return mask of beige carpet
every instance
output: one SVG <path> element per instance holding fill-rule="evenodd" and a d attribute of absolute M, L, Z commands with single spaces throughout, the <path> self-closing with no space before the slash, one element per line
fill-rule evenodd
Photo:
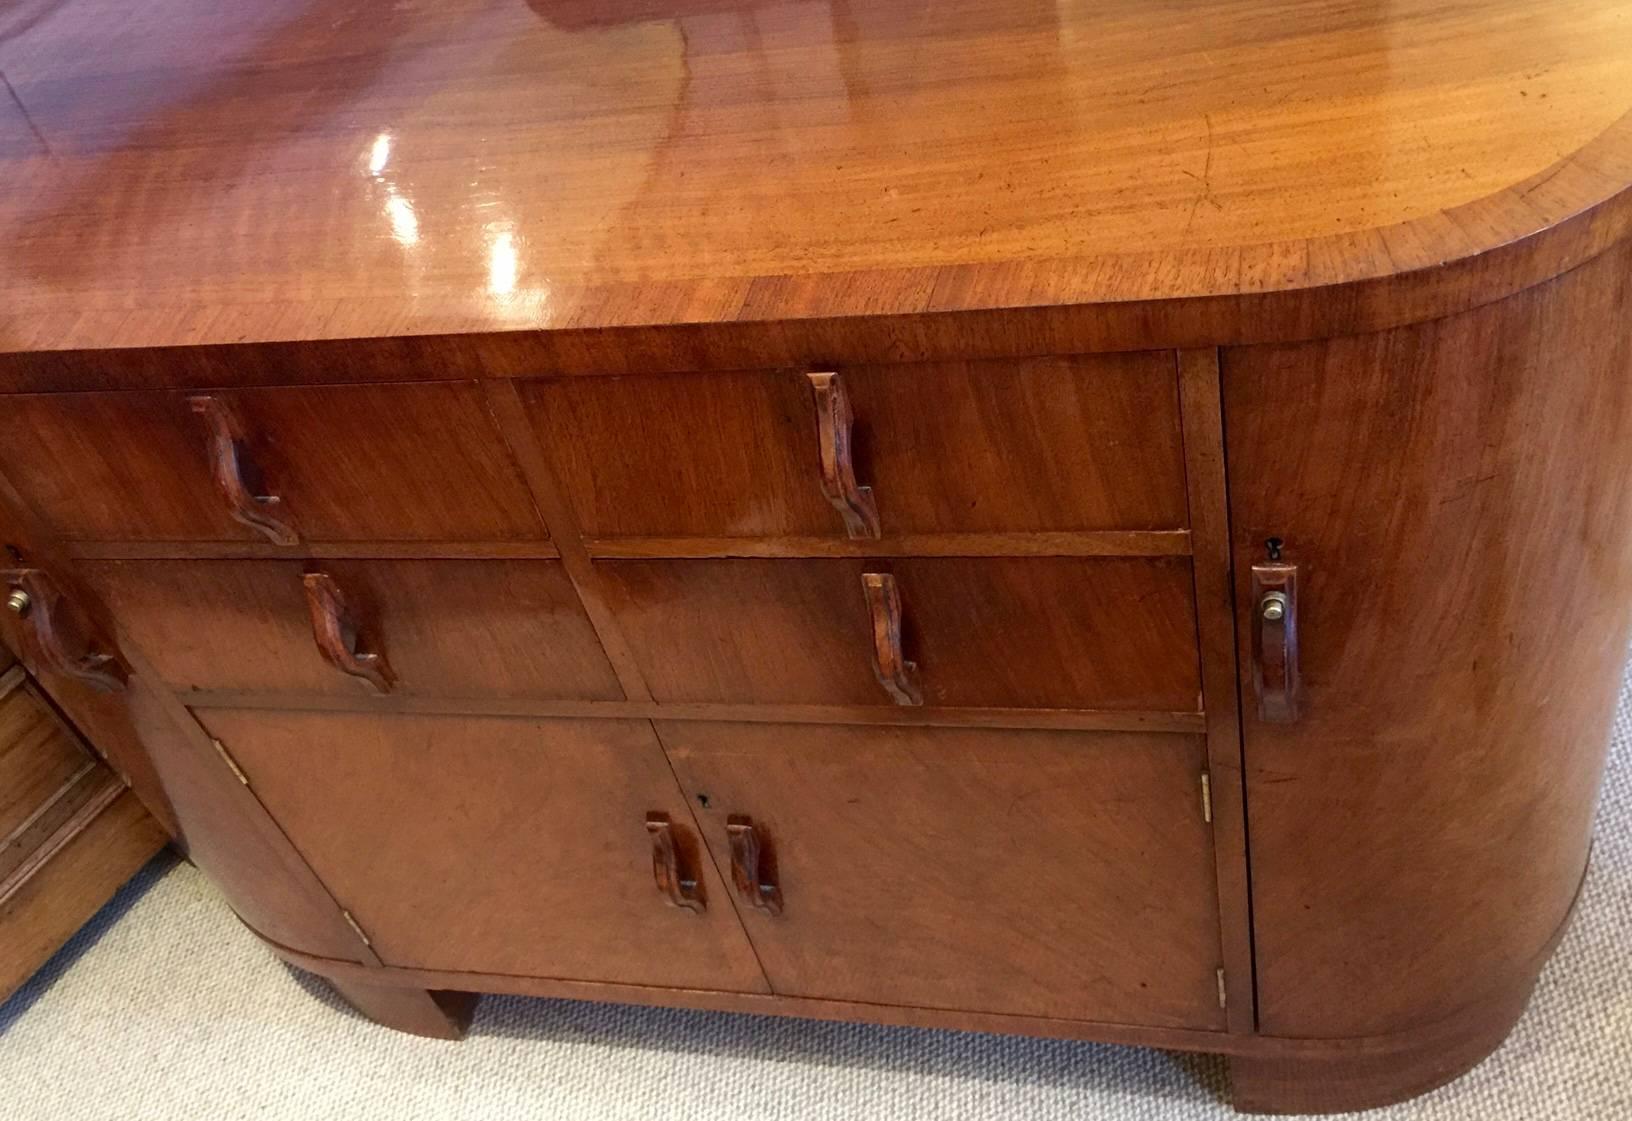
<path fill-rule="evenodd" d="M 167 860 L 146 871 L 25 989 L 0 1009 L 0 1116 L 15 1119 L 437 1119 L 848 1119 L 1147 1121 L 1222 1117 L 1223 1067 L 1216 1060 L 1050 1041 L 508 998 L 484 1000 L 467 1042 L 448 1044 L 412 1039 L 362 1022 L 319 985 L 279 964 L 239 927 L 198 872 Z M 1592 869 L 1576 923 L 1543 978 L 1532 1009 L 1504 1047 L 1470 1076 L 1413 1103 L 1367 1117 L 1483 1121 L 1619 1120 L 1632 1118 L 1632 693 L 1622 696 Z"/>

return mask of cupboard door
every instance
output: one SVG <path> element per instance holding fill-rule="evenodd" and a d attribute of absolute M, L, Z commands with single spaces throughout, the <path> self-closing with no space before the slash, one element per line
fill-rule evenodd
<path fill-rule="evenodd" d="M 1283 561 L 1298 566 L 1296 616 L 1303 695 L 1292 722 L 1261 718 L 1247 677 L 1242 704 L 1260 1026 L 1268 1034 L 1330 1038 L 1381 1034 L 1438 1018 L 1529 982 L 1538 956 L 1569 913 L 1588 857 L 1594 804 L 1632 625 L 1632 344 L 1625 308 L 1632 305 L 1632 248 L 1622 249 L 1554 282 L 1466 314 L 1375 334 L 1300 344 L 1235 348 L 1222 355 L 1242 668 L 1250 667 L 1255 615 L 1249 571 L 1264 560 L 1267 537 L 1283 538 Z"/>
<path fill-rule="evenodd" d="M 479 388 L 471 382 L 245 389 L 207 393 L 225 409 L 238 438 L 238 468 L 250 493 L 275 495 L 279 501 L 262 509 L 305 541 L 506 541 L 546 537 L 528 492 L 487 412 Z M 262 535 L 234 520 L 215 479 L 208 418 L 194 411 L 193 394 L 162 391 L 12 395 L 0 415 L 0 458 L 9 479 L 63 539 L 117 541 L 261 541 Z"/>
<path fill-rule="evenodd" d="M 560 562 L 540 560 L 369 560 L 275 561 L 269 560 L 86 561 L 80 570 L 119 622 L 123 637 L 145 652 L 161 677 L 174 688 L 317 692 L 347 696 L 368 695 L 369 686 L 328 663 L 319 652 L 303 579 L 309 569 L 330 575 L 357 630 L 357 648 L 381 655 L 395 679 L 392 691 L 405 695 L 570 699 L 622 699 L 622 691 Z"/>
<path fill-rule="evenodd" d="M 892 575 L 900 605 L 902 656 L 916 663 L 915 680 L 926 705 L 1188 711 L 1199 708 L 1199 673 L 1191 578 L 1188 558 L 893 558 L 886 561 L 755 559 L 598 562 L 609 600 L 655 697 L 661 701 L 863 705 L 896 703 L 876 676 L 873 625 L 862 577 L 869 572 Z"/>
<path fill-rule="evenodd" d="M 200 718 L 244 770 L 254 791 L 343 907 L 356 918 L 385 964 L 412 968 L 751 992 L 767 989 L 723 884 L 710 866 L 686 804 L 646 722 L 387 716 L 209 710 Z M 673 907 L 655 882 L 649 814 L 667 815 L 681 871 L 698 882 L 702 911 Z"/>
<path fill-rule="evenodd" d="M 882 534 L 1175 529 L 1187 524 L 1175 361 L 1171 351 L 1014 360 L 845 368 L 838 375 L 853 418 L 848 442 L 858 486 L 869 487 Z M 521 393 L 585 535 L 595 539 L 637 536 L 847 536 L 846 520 L 823 492 L 816 400 L 810 380 L 800 371 L 749 371 L 732 373 L 548 379 L 524 383 Z"/>
<path fill-rule="evenodd" d="M 1158 1026 L 1221 1029 L 1225 1022 L 1218 1001 L 1219 933 L 1211 840 L 1198 797 L 1205 743 L 1193 736 L 664 722 L 658 728 L 724 876 L 731 875 L 733 819 L 747 818 L 760 847 L 756 878 L 780 891 L 779 915 L 738 898 L 744 922 L 775 993 L 805 997 Z"/>

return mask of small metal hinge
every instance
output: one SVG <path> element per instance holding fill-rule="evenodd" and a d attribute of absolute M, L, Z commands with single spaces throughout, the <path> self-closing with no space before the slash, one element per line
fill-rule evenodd
<path fill-rule="evenodd" d="M 1220 966 L 1216 971 L 1218 1003 L 1220 1008 L 1222 1009 L 1227 1007 L 1227 995 L 1225 974 L 1225 970 Z"/>
<path fill-rule="evenodd" d="M 233 758 L 224 745 L 220 740 L 212 738 L 211 742 L 218 754 L 241 784 L 247 787 L 250 785 L 249 779 Z"/>
<path fill-rule="evenodd" d="M 357 935 L 364 945 L 371 948 L 372 944 L 371 940 L 354 917 L 349 911 L 342 909 L 341 914 L 344 919 Z"/>
<path fill-rule="evenodd" d="M 1201 802 L 1204 822 L 1209 823 L 1213 822 L 1213 810 L 1210 779 L 1210 772 L 1202 771 L 1200 778 Z"/>

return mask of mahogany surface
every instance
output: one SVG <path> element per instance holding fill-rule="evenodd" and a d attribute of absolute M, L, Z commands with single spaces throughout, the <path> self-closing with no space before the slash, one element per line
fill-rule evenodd
<path fill-rule="evenodd" d="M 479 392 L 473 384 L 441 383 L 409 386 L 354 386 L 246 391 L 218 395 L 234 416 L 247 457 L 255 462 L 267 490 L 279 498 L 276 511 L 303 539 L 316 541 L 509 540 L 542 537 L 542 526 L 514 466 L 496 441 Z M 0 455 L 14 484 L 46 516 L 59 536 L 72 541 L 208 541 L 259 540 L 231 518 L 208 473 L 206 430 L 182 394 L 94 394 L 14 397 L 0 417 L 0 448 L 29 449 L 29 455 Z"/>
<path fill-rule="evenodd" d="M 744 914 L 744 925 L 775 993 L 800 997 L 1205 1029 L 1224 1026 L 1216 988 L 1218 931 L 1209 830 L 1195 810 L 1203 744 L 1199 737 L 1033 732 L 730 725 L 691 721 L 657 724 L 718 864 L 728 864 L 725 825 L 729 814 L 749 814 L 771 844 L 785 907 L 780 915 Z"/>
<path fill-rule="evenodd" d="M 1183 529 L 1186 517 L 1175 370 L 1170 352 L 1006 362 L 846 368 L 841 376 L 855 416 L 854 455 L 858 480 L 873 489 L 883 540 L 911 534 Z M 627 537 L 844 537 L 844 525 L 817 485 L 817 428 L 812 390 L 798 373 L 751 371 L 706 380 L 673 377 L 567 378 L 522 383 L 531 417 L 571 499 L 579 527 L 604 547 Z"/>
<path fill-rule="evenodd" d="M 347 558 L 303 565 L 299 560 L 198 560 L 85 561 L 81 572 L 114 614 L 128 639 L 151 653 L 153 667 L 175 689 L 274 689 L 365 696 L 368 690 L 324 662 L 315 644 L 302 587 L 303 568 L 321 568 L 343 588 L 363 643 L 389 660 L 402 694 L 619 700 L 623 696 L 571 584 L 557 562 L 545 560 L 423 560 Z"/>
<path fill-rule="evenodd" d="M 1182 558 L 902 558 L 879 562 L 845 559 L 612 561 L 598 563 L 615 613 L 657 701 L 837 704 L 889 704 L 890 698 L 873 677 L 871 625 L 861 579 L 865 572 L 887 572 L 895 576 L 902 605 L 905 656 L 915 661 L 927 703 L 938 706 L 1196 711 L 1199 707 L 1191 576 Z"/>
<path fill-rule="evenodd" d="M 203 717 L 206 728 L 228 745 L 269 811 L 290 831 L 314 869 L 368 936 L 375 951 L 387 965 L 581 979 L 621 978 L 628 983 L 735 991 L 767 991 L 723 882 L 711 874 L 686 802 L 647 721 L 548 722 L 444 717 L 395 718 L 355 714 L 270 714 L 216 710 Z M 676 821 L 677 844 L 702 885 L 706 908 L 700 914 L 672 907 L 653 884 L 644 821 L 655 810 Z"/>
<path fill-rule="evenodd" d="M 1273 532 L 1302 571 L 1304 713 L 1293 723 L 1263 723 L 1249 705 L 1243 716 L 1254 877 L 1260 1026 L 1273 1034 L 1320 1037 L 1371 1034 L 1448 1015 L 1521 966 L 1564 919 L 1583 871 L 1617 683 L 1605 671 L 1624 660 L 1632 614 L 1632 458 L 1632 332 L 1602 328 L 1632 298 L 1632 248 L 1621 248 L 1572 275 L 1471 315 L 1361 338 L 1224 353 L 1224 382 L 1230 456 L 1237 581 Z M 1389 960 L 1394 980 L 1375 985 L 1372 960 Z M 1397 858 L 1405 841 L 1420 847 L 1408 862 Z M 1334 984 L 1353 995 L 1332 1002 Z"/>
<path fill-rule="evenodd" d="M 5 645 L 0 643 L 0 1002 L 6 999 L 54 955 L 107 900 L 167 842 L 165 830 L 145 808 L 120 775 L 95 754 Z"/>
<path fill-rule="evenodd" d="M 419 0 L 383 11 L 365 0 L 225 6 L 194 0 L 131 8 L 114 0 L 78 0 L 45 20 L 39 0 L 9 13 L 0 62 L 13 95 L 0 118 L 9 191 L 0 213 L 2 337 L 15 349 L 97 348 L 112 330 L 143 346 L 684 322 L 1262 293 L 1385 276 L 1499 246 L 1614 195 L 1628 170 L 1632 35 L 1622 4 L 1588 0 L 1352 5 L 1254 0 L 1083 5 L 985 0 L 929 5 L 693 0 Z"/>
<path fill-rule="evenodd" d="M 513 992 L 1101 1039 L 1232 1055 L 1241 1109 L 1341 1111 L 1400 1100 L 1451 1079 L 1490 1053 L 1517 1021 L 1575 899 L 1632 610 L 1632 10 L 1623 0 L 1509 1 L 859 4 L 842 0 L 411 0 L 407 3 L 30 0 L 0 17 L 0 529 L 6 636 L 43 665 L 31 667 L 258 935 L 381 1023 L 455 1037 L 472 992 Z"/>

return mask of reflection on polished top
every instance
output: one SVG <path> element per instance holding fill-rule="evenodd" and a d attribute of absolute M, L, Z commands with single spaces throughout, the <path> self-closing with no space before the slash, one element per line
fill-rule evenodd
<path fill-rule="evenodd" d="M 1632 178 L 1622 153 L 1593 159 L 1632 107 L 1632 4 L 1608 0 L 1356 0 L 402 0 L 145 0 L 13 0 L 0 8 L 0 351 L 558 327 L 1138 299 L 1272 290 L 1394 272 L 1472 254 L 1542 228 L 1620 191 Z"/>

